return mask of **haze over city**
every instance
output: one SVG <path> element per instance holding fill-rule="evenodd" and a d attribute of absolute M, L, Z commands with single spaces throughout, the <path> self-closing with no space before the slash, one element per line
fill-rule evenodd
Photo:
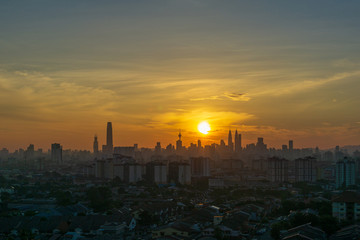
<path fill-rule="evenodd" d="M 31 144 L 46 149 L 54 142 L 60 142 L 66 148 L 91 150 L 93 135 L 97 133 L 100 143 L 105 141 L 105 122 L 110 121 L 114 123 L 114 144 L 127 146 L 137 143 L 142 147 L 152 147 L 159 141 L 165 144 L 177 141 L 178 130 L 182 129 L 184 145 L 188 145 L 200 139 L 205 143 L 217 143 L 226 137 L 229 129 L 243 133 L 243 143 L 256 142 L 257 137 L 264 137 L 269 146 L 279 148 L 290 139 L 294 139 L 297 147 L 309 147 L 332 148 L 337 145 L 360 145 L 359 80 L 359 3 L 355 1 L 338 2 L 318 1 L 295 2 L 283 1 L 247 1 L 231 2 L 189 1 L 81 1 L 72 2 L 24 1 L 2 1 L 0 11 L 1 46 L 0 51 L 0 145 L 12 150 Z M 196 129 L 201 121 L 207 121 L 212 128 L 206 136 Z"/>

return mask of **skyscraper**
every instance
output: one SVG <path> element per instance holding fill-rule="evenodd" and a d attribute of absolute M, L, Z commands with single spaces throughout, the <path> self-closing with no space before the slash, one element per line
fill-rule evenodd
<path fill-rule="evenodd" d="M 339 188 L 343 188 L 341 187 L 347 188 L 348 186 L 355 185 L 355 162 L 350 159 L 346 157 L 342 160 L 339 160 L 336 164 L 336 187 Z"/>
<path fill-rule="evenodd" d="M 238 152 L 236 153 L 240 152 L 241 148 L 241 134 L 238 134 L 237 129 L 235 132 L 235 152 Z"/>
<path fill-rule="evenodd" d="M 98 142 L 96 134 L 94 137 L 93 149 L 93 153 L 96 154 L 98 153 Z"/>
<path fill-rule="evenodd" d="M 234 149 L 233 145 L 232 136 L 231 130 L 229 130 L 228 139 L 228 147 L 230 150 L 231 151 L 235 150 Z"/>
<path fill-rule="evenodd" d="M 182 149 L 182 143 L 181 139 L 182 135 L 181 136 L 181 131 L 179 131 L 179 135 L 178 136 L 179 138 L 176 142 L 176 151 L 181 151 Z"/>
<path fill-rule="evenodd" d="M 273 158 L 268 159 L 268 170 L 267 172 L 268 176 L 268 180 L 272 181 L 273 182 L 284 182 L 288 181 L 288 168 L 289 160 L 273 157 Z"/>
<path fill-rule="evenodd" d="M 106 143 L 108 150 L 112 152 L 113 150 L 113 139 L 112 124 L 113 123 L 109 122 L 107 124 L 107 139 Z"/>
<path fill-rule="evenodd" d="M 293 140 L 289 140 L 289 151 L 292 151 L 293 149 Z"/>
<path fill-rule="evenodd" d="M 191 168 L 192 176 L 199 177 L 205 177 L 210 176 L 210 160 L 209 158 L 201 157 L 198 157 L 194 158 L 190 158 Z"/>
<path fill-rule="evenodd" d="M 295 159 L 295 181 L 298 182 L 315 182 L 316 180 L 316 158 L 312 157 L 305 157 L 307 158 L 303 158 Z"/>
<path fill-rule="evenodd" d="M 60 164 L 62 163 L 62 146 L 60 144 L 56 143 L 55 143 L 51 145 L 51 159 L 53 163 Z"/>

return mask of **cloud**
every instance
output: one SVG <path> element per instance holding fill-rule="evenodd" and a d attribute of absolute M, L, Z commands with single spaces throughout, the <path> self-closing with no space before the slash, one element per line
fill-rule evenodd
<path fill-rule="evenodd" d="M 216 96 L 216 95 L 214 96 L 207 97 L 195 98 L 191 98 L 190 101 L 197 101 L 212 100 L 221 100 L 220 97 L 221 96 Z"/>
<path fill-rule="evenodd" d="M 224 93 L 224 96 L 234 101 L 249 101 L 250 99 L 251 98 L 247 95 L 249 94 L 237 93 Z"/>
<path fill-rule="evenodd" d="M 220 95 L 215 95 L 207 97 L 193 98 L 190 99 L 190 101 L 197 101 L 214 100 L 224 100 L 229 99 L 235 101 L 246 101 L 244 102 L 250 101 L 251 98 L 247 95 L 249 94 L 235 93 L 231 93 L 225 92 L 224 94 Z"/>
<path fill-rule="evenodd" d="M 212 131 L 219 129 L 228 128 L 228 127 L 250 119 L 255 118 L 255 116 L 251 114 L 245 113 L 234 112 L 226 111 L 201 111 L 196 110 L 192 111 L 172 112 L 167 112 L 155 115 L 147 125 L 147 126 L 152 127 L 159 129 L 186 129 L 189 131 L 197 131 L 196 129 L 199 122 L 204 121 L 208 121 L 212 127 Z"/>
<path fill-rule="evenodd" d="M 262 88 L 258 89 L 251 93 L 253 95 L 269 95 L 278 96 L 292 94 L 300 92 L 318 88 L 330 83 L 341 81 L 345 80 L 352 77 L 360 77 L 360 71 L 352 71 L 350 72 L 346 72 L 338 73 L 326 78 L 322 78 L 305 80 L 301 80 L 293 82 L 288 82 L 284 84 L 278 84 L 278 86 L 270 88 L 267 85 L 264 91 L 262 86 Z"/>

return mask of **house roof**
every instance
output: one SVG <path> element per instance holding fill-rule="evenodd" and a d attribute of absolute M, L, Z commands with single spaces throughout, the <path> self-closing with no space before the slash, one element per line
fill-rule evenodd
<path fill-rule="evenodd" d="M 334 234 L 330 237 L 330 240 L 340 240 L 355 239 L 359 239 L 360 237 L 360 225 L 352 225 L 341 229 Z"/>
<path fill-rule="evenodd" d="M 325 232 L 318 228 L 311 226 L 311 223 L 307 223 L 287 230 L 282 236 L 283 236 L 283 239 L 286 239 L 286 237 L 289 237 L 297 235 L 305 236 L 311 239 L 321 239 L 325 240 L 326 239 L 326 235 Z M 297 239 L 295 238 L 289 238 L 292 239 Z M 303 238 L 298 238 L 301 239 Z"/>

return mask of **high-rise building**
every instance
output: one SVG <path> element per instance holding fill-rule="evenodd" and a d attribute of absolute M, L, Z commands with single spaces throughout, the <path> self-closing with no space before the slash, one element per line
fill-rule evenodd
<path fill-rule="evenodd" d="M 307 157 L 305 158 L 300 158 L 295 160 L 295 181 L 298 182 L 315 182 L 316 180 L 316 159 L 312 157 Z"/>
<path fill-rule="evenodd" d="M 157 145 L 155 147 L 155 153 L 156 155 L 160 155 L 161 153 L 161 143 L 159 142 L 157 142 Z"/>
<path fill-rule="evenodd" d="M 203 148 L 202 147 L 201 140 L 198 140 L 198 148 L 199 150 Z"/>
<path fill-rule="evenodd" d="M 346 157 L 342 160 L 337 161 L 336 166 L 336 188 L 346 188 L 350 186 L 355 185 L 355 174 L 356 170 L 355 161 L 353 161 L 349 158 Z"/>
<path fill-rule="evenodd" d="M 259 137 L 257 142 L 256 145 L 256 150 L 259 152 L 263 152 L 267 150 L 267 146 L 268 145 L 264 144 L 264 139 L 261 137 Z"/>
<path fill-rule="evenodd" d="M 167 182 L 167 167 L 165 164 L 158 162 L 150 162 L 146 164 L 146 177 L 147 181 L 158 184 L 166 184 Z"/>
<path fill-rule="evenodd" d="M 51 145 L 51 159 L 53 163 L 60 164 L 62 163 L 62 146 L 60 144 L 56 143 L 55 143 Z"/>
<path fill-rule="evenodd" d="M 288 181 L 288 168 L 289 160 L 280 158 L 273 157 L 275 158 L 272 158 L 268 159 L 268 179 L 273 182 L 284 182 Z"/>
<path fill-rule="evenodd" d="M 234 149 L 233 145 L 232 136 L 231 130 L 229 130 L 228 139 L 228 147 L 230 151 L 233 151 Z"/>
<path fill-rule="evenodd" d="M 293 149 L 293 140 L 289 140 L 289 151 L 292 151 Z"/>
<path fill-rule="evenodd" d="M 113 151 L 113 139 L 112 124 L 113 123 L 109 122 L 107 124 L 107 139 L 106 143 L 107 149 L 111 154 Z"/>
<path fill-rule="evenodd" d="M 96 134 L 94 137 L 93 149 L 93 153 L 95 154 L 98 154 L 98 142 Z"/>
<path fill-rule="evenodd" d="M 191 170 L 192 176 L 199 177 L 203 177 L 210 176 L 210 162 L 209 158 L 202 157 L 198 157 L 196 158 L 190 158 L 191 164 Z"/>
<path fill-rule="evenodd" d="M 238 134 L 237 129 L 235 132 L 235 152 L 238 153 L 241 151 L 241 134 Z"/>
<path fill-rule="evenodd" d="M 178 136 L 179 138 L 176 142 L 176 151 L 181 151 L 182 149 L 182 143 L 181 139 L 182 135 L 181 136 L 181 131 L 179 131 L 179 135 Z"/>
<path fill-rule="evenodd" d="M 173 162 L 169 163 L 169 172 L 168 176 L 169 182 L 179 183 L 184 185 L 185 184 L 191 184 L 191 168 L 189 164 L 176 162 Z"/>
<path fill-rule="evenodd" d="M 27 149 L 25 153 L 25 156 L 28 160 L 33 158 L 34 156 L 35 151 L 34 146 L 33 144 L 30 144 Z"/>
<path fill-rule="evenodd" d="M 358 192 L 352 191 L 344 191 L 338 195 L 333 197 L 332 202 L 332 215 L 340 221 L 347 220 L 352 222 L 353 221 L 359 221 L 360 219 L 360 195 Z M 333 238 L 336 239 L 355 239 L 353 238 Z"/>

